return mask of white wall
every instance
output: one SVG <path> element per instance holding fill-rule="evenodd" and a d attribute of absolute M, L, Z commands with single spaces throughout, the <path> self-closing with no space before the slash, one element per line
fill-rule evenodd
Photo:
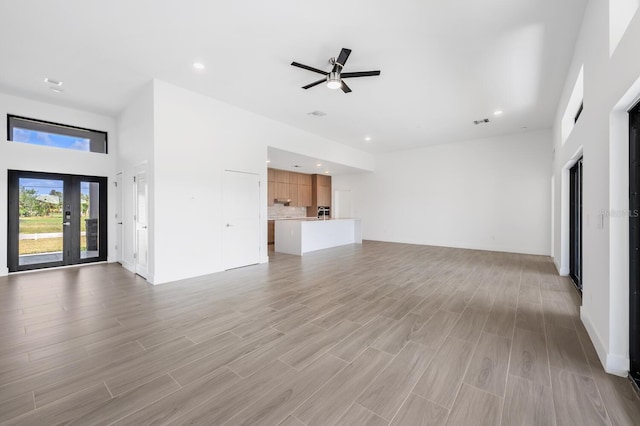
<path fill-rule="evenodd" d="M 640 15 L 636 12 L 622 36 L 620 27 L 609 27 L 609 1 L 590 1 L 587 6 L 572 63 L 558 108 L 553 133 L 555 153 L 553 165 L 555 180 L 555 211 L 554 250 L 556 267 L 563 273 L 568 273 L 568 189 L 566 168 L 581 152 L 584 156 L 583 203 L 583 302 L 581 316 L 606 370 L 613 373 L 626 374 L 629 365 L 628 348 L 628 231 L 628 218 L 626 214 L 609 217 L 610 211 L 628 211 L 628 128 L 625 122 L 626 110 L 640 95 L 640 84 L 634 86 L 640 76 L 640 56 L 637 52 L 640 38 Z M 561 123 L 575 80 L 584 65 L 584 111 L 564 144 L 561 137 Z M 614 53 L 610 58 L 610 37 L 621 38 Z"/>
<path fill-rule="evenodd" d="M 7 261 L 7 169 L 99 176 L 108 176 L 108 213 L 111 218 L 115 212 L 115 198 L 112 190 L 115 177 L 115 166 L 118 147 L 115 122 L 113 118 L 64 107 L 0 93 L 0 120 L 6 120 L 7 114 L 17 115 L 37 119 L 104 131 L 108 131 L 108 154 L 76 151 L 7 141 L 6 131 L 1 132 L 0 143 L 0 275 L 8 274 Z M 108 225 L 108 261 L 115 261 L 115 224 L 111 220 Z"/>
<path fill-rule="evenodd" d="M 122 159 L 129 162 L 118 167 L 127 174 L 135 162 L 147 159 L 152 170 L 153 198 L 150 202 L 153 221 L 149 226 L 150 243 L 154 261 L 150 268 L 149 282 L 160 283 L 223 271 L 222 252 L 222 178 L 224 169 L 259 174 L 262 183 L 261 202 L 262 233 L 260 242 L 261 262 L 267 262 L 267 187 L 266 182 L 268 146 L 367 170 L 373 170 L 374 159 L 372 155 L 317 136 L 164 82 L 156 80 L 152 83 L 152 95 L 146 90 L 127 108 L 118 121 L 120 138 L 123 146 Z M 142 146 L 130 153 L 124 152 L 137 140 Z M 132 203 L 132 198 L 125 195 L 125 203 Z M 125 221 L 131 222 L 132 218 L 125 213 Z"/>
<path fill-rule="evenodd" d="M 148 204 L 153 206 L 154 196 L 154 163 L 153 159 L 154 147 L 154 92 L 153 85 L 150 81 L 136 97 L 120 114 L 117 121 L 119 146 L 117 166 L 117 171 L 123 173 L 123 186 L 122 190 L 123 210 L 123 227 L 122 262 L 123 266 L 131 271 L 135 271 L 134 258 L 135 237 L 134 214 L 134 184 L 133 180 L 137 167 L 146 167 L 148 184 Z M 153 272 L 154 260 L 154 233 L 149 233 L 148 253 L 149 257 L 149 270 Z M 154 210 L 150 208 L 148 220 L 150 229 L 153 229 L 155 217 Z M 152 277 L 148 278 L 152 281 Z"/>
<path fill-rule="evenodd" d="M 550 220 L 551 134 L 547 130 L 529 133 L 449 144 L 438 145 L 420 149 L 377 156 L 375 173 L 333 176 L 333 190 L 351 190 L 354 217 L 362 218 L 363 238 L 376 240 L 535 254 L 550 254 Z"/>

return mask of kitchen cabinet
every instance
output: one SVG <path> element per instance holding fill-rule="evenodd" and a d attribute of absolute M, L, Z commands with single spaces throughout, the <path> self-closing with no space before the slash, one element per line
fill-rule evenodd
<path fill-rule="evenodd" d="M 268 205 L 273 207 L 275 199 L 284 200 L 290 200 L 290 206 L 295 207 L 311 207 L 313 204 L 313 182 L 312 175 L 268 168 Z M 326 176 L 320 176 L 326 179 L 322 182 L 330 185 L 330 178 Z M 311 215 L 316 217 L 316 212 Z"/>
<path fill-rule="evenodd" d="M 290 197 L 289 190 L 289 185 L 288 183 L 278 182 L 276 180 L 275 185 L 275 199 L 287 199 Z"/>
<path fill-rule="evenodd" d="M 276 183 L 286 183 L 286 184 L 290 183 L 290 172 L 281 170 L 275 169 L 275 179 Z"/>
<path fill-rule="evenodd" d="M 275 197 L 275 192 L 276 192 L 275 187 L 276 183 L 273 181 L 268 181 L 268 193 L 267 197 L 268 201 L 268 206 L 272 206 L 276 203 L 274 203 Z"/>
<path fill-rule="evenodd" d="M 297 177 L 298 181 L 297 180 L 298 185 L 306 185 L 311 186 L 312 184 L 312 175 L 307 174 L 303 174 L 299 173 Z"/>
<path fill-rule="evenodd" d="M 289 192 L 290 206 L 294 207 L 298 207 L 299 206 L 298 193 L 298 184 L 290 183 L 289 184 Z"/>
<path fill-rule="evenodd" d="M 331 207 L 331 176 L 314 174 L 315 175 L 311 175 L 312 185 L 311 189 L 312 193 L 311 206 L 307 208 L 307 216 L 317 216 L 318 212 L 318 207 L 321 206 Z"/>
<path fill-rule="evenodd" d="M 331 206 L 331 187 L 329 186 L 318 186 L 317 195 L 317 205 L 320 206 Z"/>
<path fill-rule="evenodd" d="M 268 244 L 273 244 L 275 240 L 275 221 L 273 220 L 268 220 Z"/>
<path fill-rule="evenodd" d="M 298 184 L 297 188 L 298 190 L 298 199 L 297 197 L 298 206 L 303 207 L 310 207 L 312 204 L 312 186 L 304 184 Z M 306 175 L 309 176 L 311 175 Z"/>

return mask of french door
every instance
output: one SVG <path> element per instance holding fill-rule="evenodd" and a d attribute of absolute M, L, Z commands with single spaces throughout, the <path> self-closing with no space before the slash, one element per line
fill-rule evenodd
<path fill-rule="evenodd" d="M 583 160 L 581 157 L 570 170 L 570 242 L 570 277 L 581 294 L 582 292 L 582 212 L 583 208 L 582 203 L 582 192 Z"/>
<path fill-rule="evenodd" d="M 8 175 L 8 263 L 10 272 L 102 261 L 107 260 L 107 177 L 84 176 L 9 170 Z"/>
<path fill-rule="evenodd" d="M 640 386 L 640 212 L 640 103 L 629 111 L 629 213 L 629 233 L 630 264 L 629 275 L 630 279 L 629 288 L 629 334 L 630 375 Z"/>

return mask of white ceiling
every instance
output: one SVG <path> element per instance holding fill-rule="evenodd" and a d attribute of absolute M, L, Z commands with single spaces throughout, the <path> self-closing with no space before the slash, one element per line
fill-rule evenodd
<path fill-rule="evenodd" d="M 171 1 L 145 0 L 25 0 L 0 2 L 0 54 L 0 90 L 115 116 L 152 77 L 193 90 L 319 135 L 369 152 L 385 152 L 427 145 L 551 127 L 586 0 L 408 0 L 382 1 L 364 0 L 309 2 L 294 0 L 241 0 L 235 1 L 193 0 Z M 381 76 L 348 80 L 352 94 L 327 89 L 323 84 L 304 91 L 301 86 L 317 80 L 319 75 L 289 65 L 294 60 L 317 68 L 330 69 L 326 61 L 344 46 L 353 50 L 344 72 L 381 69 Z M 46 77 L 64 81 L 64 93 L 52 93 L 42 80 Z M 489 125 L 473 126 L 473 119 L 491 118 Z M 192 62 L 201 61 L 207 69 L 195 71 Z M 307 115 L 316 110 L 328 113 L 324 118 Z M 499 118 L 491 114 L 497 109 L 505 111 Z M 365 144 L 365 135 L 373 139 Z"/>

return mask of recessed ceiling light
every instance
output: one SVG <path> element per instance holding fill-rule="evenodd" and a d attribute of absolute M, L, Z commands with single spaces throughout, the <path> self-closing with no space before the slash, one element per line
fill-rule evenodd
<path fill-rule="evenodd" d="M 267 164 L 268 163 L 272 162 L 270 160 L 266 160 Z"/>
<path fill-rule="evenodd" d="M 205 69 L 205 65 L 199 62 L 194 62 L 193 65 L 194 68 L 198 70 L 203 70 Z"/>
<path fill-rule="evenodd" d="M 52 84 L 58 86 L 62 86 L 63 82 L 48 78 L 46 78 L 44 79 L 45 83 Z"/>
<path fill-rule="evenodd" d="M 368 136 L 363 139 L 367 142 L 370 142 L 371 141 L 371 137 Z"/>
<path fill-rule="evenodd" d="M 60 93 L 64 92 L 64 90 L 58 87 L 49 87 L 50 90 L 56 93 Z"/>
<path fill-rule="evenodd" d="M 317 162 L 316 167 L 321 167 L 322 165 L 322 163 L 318 163 Z"/>
<path fill-rule="evenodd" d="M 329 173 L 329 172 L 328 170 L 323 173 L 327 174 Z"/>
<path fill-rule="evenodd" d="M 503 111 L 501 110 L 496 110 L 494 113 L 495 116 L 498 116 L 503 114 Z"/>

